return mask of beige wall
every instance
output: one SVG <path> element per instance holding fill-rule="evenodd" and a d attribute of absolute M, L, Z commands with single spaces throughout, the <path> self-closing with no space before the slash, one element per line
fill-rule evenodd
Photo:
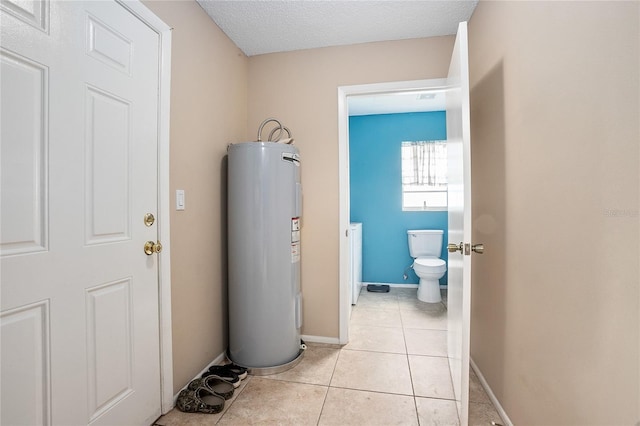
<path fill-rule="evenodd" d="M 472 356 L 515 425 L 635 424 L 640 420 L 639 283 L 639 74 L 639 2 L 480 2 L 470 22 L 470 47 L 474 240 L 485 244 L 486 254 L 474 258 L 472 312 Z"/>
<path fill-rule="evenodd" d="M 186 211 L 171 214 L 174 388 L 176 392 L 225 349 L 227 344 L 226 279 L 225 166 L 224 159 L 227 143 L 254 139 L 259 124 L 265 117 L 278 116 L 293 132 L 304 160 L 303 175 L 304 199 L 302 273 L 305 312 L 303 333 L 338 338 L 338 199 L 337 86 L 342 85 L 445 77 L 453 42 L 453 37 L 378 43 L 259 56 L 247 59 L 194 1 L 145 1 L 147 6 L 173 28 L 171 119 L 171 193 L 183 188 L 186 192 Z M 249 118 L 247 106 L 251 98 Z"/>
<path fill-rule="evenodd" d="M 223 162 L 228 142 L 246 139 L 248 59 L 226 36 L 194 1 L 146 1 L 146 5 L 172 28 L 171 135 L 170 168 L 171 206 L 175 205 L 175 189 L 186 190 L 186 210 L 171 212 L 172 299 L 174 388 L 176 392 L 227 348 L 226 280 L 226 227 L 225 223 L 226 199 L 226 171 Z"/>
<path fill-rule="evenodd" d="M 475 238 L 487 245 L 487 252 L 475 261 L 472 330 L 472 355 L 515 424 L 635 423 L 639 418 L 639 295 L 638 151 L 638 4 L 511 3 L 482 1 L 470 22 Z M 274 115 L 291 128 L 303 158 L 304 214 L 302 272 L 305 335 L 338 337 L 338 188 L 337 87 L 343 85 L 445 77 L 454 38 L 450 37 L 378 43 L 257 56 L 247 59 L 193 1 L 145 2 L 173 30 L 171 114 L 171 190 L 186 189 L 187 210 L 172 213 L 172 291 L 174 386 L 176 391 L 226 348 L 226 266 L 224 157 L 227 143 L 254 138 L 259 122 Z"/>
<path fill-rule="evenodd" d="M 338 86 L 394 81 L 441 78 L 446 76 L 453 45 L 453 36 L 436 38 L 374 43 L 255 56 L 249 59 L 249 111 L 248 128 L 252 138 L 262 120 L 268 117 L 277 117 L 292 131 L 302 159 L 303 211 L 301 282 L 303 293 L 303 334 L 337 338 L 339 331 L 339 233 L 344 232 L 339 229 L 338 135 L 337 90 Z"/>

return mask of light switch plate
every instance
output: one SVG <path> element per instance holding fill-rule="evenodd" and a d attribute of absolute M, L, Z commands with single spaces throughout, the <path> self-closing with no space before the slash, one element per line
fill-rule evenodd
<path fill-rule="evenodd" d="M 185 210 L 185 191 L 180 189 L 176 191 L 176 210 Z"/>

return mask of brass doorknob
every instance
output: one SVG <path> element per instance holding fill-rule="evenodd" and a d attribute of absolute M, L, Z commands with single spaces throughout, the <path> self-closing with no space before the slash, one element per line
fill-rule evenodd
<path fill-rule="evenodd" d="M 154 254 L 155 253 L 160 253 L 162 250 L 162 245 L 158 240 L 157 244 L 152 241 L 147 241 L 144 245 L 144 250 L 145 254 L 150 255 Z"/>
<path fill-rule="evenodd" d="M 480 244 L 476 244 L 472 245 L 472 251 L 476 253 L 481 254 L 484 252 L 484 246 L 481 242 Z"/>
<path fill-rule="evenodd" d="M 453 253 L 457 252 L 455 251 L 460 251 L 462 254 L 463 248 L 463 243 L 461 242 L 458 244 L 449 243 L 447 247 L 448 251 L 448 252 Z"/>

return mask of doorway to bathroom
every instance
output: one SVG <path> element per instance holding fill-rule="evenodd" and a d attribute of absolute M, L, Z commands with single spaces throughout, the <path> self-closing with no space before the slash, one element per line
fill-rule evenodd
<path fill-rule="evenodd" d="M 401 178 L 401 141 L 446 139 L 445 104 L 446 79 L 426 80 L 410 81 L 339 87 L 339 162 L 340 184 L 340 229 L 348 229 L 353 218 L 362 217 L 362 210 L 367 210 L 374 217 L 362 225 L 366 241 L 367 231 L 364 227 L 378 227 L 386 232 L 376 232 L 374 238 L 387 248 L 386 252 L 376 253 L 369 263 L 385 269 L 374 272 L 381 282 L 417 284 L 417 277 L 406 268 L 412 264 L 408 253 L 406 230 L 425 226 L 425 217 L 402 211 Z M 349 342 L 350 294 L 350 272 L 351 268 L 348 231 L 341 242 L 340 257 L 340 343 Z M 445 240 L 442 247 L 446 247 L 447 209 L 429 212 L 428 226 L 445 230 Z M 398 206 L 390 206 L 390 199 L 396 197 Z M 389 258 L 390 246 L 397 255 Z M 356 182 L 353 189 L 357 192 L 352 193 L 352 177 Z M 398 142 L 396 148 L 389 140 Z M 362 190 L 369 186 L 373 192 Z M 443 249 L 442 258 L 446 259 L 446 253 Z M 406 272 L 407 280 L 402 279 Z"/>
<path fill-rule="evenodd" d="M 434 257 L 447 261 L 447 196 L 446 173 L 447 168 L 446 145 L 446 120 L 444 95 L 441 91 L 372 95 L 349 97 L 349 209 L 351 222 L 362 223 L 363 283 L 390 284 L 394 287 L 407 287 L 415 289 L 418 284 L 418 277 L 412 267 L 413 261 L 409 251 L 407 231 L 423 229 L 440 230 L 445 234 L 438 242 L 441 247 L 434 247 Z M 436 286 L 446 286 L 446 276 L 442 276 Z"/>
<path fill-rule="evenodd" d="M 391 292 L 386 295 L 367 293 L 365 289 L 353 313 L 351 303 L 351 253 L 341 247 L 340 266 L 340 342 L 347 345 L 344 349 L 400 352 L 405 354 L 413 383 L 418 385 L 426 380 L 431 384 L 424 388 L 414 389 L 416 398 L 443 398 L 451 403 L 458 401 L 456 412 L 463 419 L 462 398 L 454 392 L 454 384 L 447 360 L 449 347 L 458 346 L 449 343 L 448 314 L 443 304 L 428 304 L 418 301 L 415 288 L 403 288 L 397 284 L 417 284 L 417 278 L 410 268 L 412 261 L 408 249 L 407 229 L 442 229 L 447 236 L 448 216 L 447 208 L 428 211 L 403 211 L 402 180 L 402 142 L 447 139 L 445 93 L 447 89 L 445 79 L 439 79 L 343 87 L 339 88 L 339 158 L 340 180 L 340 229 L 350 229 L 351 221 L 362 222 L 364 268 L 363 281 L 375 280 L 392 284 Z M 447 260 L 446 236 L 440 257 Z M 346 231 L 344 240 L 349 244 L 351 238 Z M 375 321 L 381 318 L 387 318 L 384 324 Z M 375 349 L 366 345 L 375 341 Z M 402 97 L 406 100 L 403 105 L 398 102 Z"/>
<path fill-rule="evenodd" d="M 339 339 L 342 344 L 349 344 L 349 326 L 351 309 L 350 298 L 350 282 L 349 225 L 351 220 L 350 201 L 349 139 L 349 98 L 368 95 L 417 92 L 442 91 L 446 92 L 446 122 L 447 144 L 450 151 L 448 157 L 448 172 L 451 185 L 448 191 L 449 203 L 447 217 L 449 228 L 449 237 L 456 241 L 465 241 L 454 245 L 455 256 L 449 259 L 450 281 L 454 283 L 453 300 L 449 296 L 447 317 L 447 354 L 450 377 L 454 390 L 454 397 L 461 424 L 467 424 L 468 418 L 469 383 L 469 350 L 471 265 L 470 248 L 471 224 L 470 137 L 468 66 L 468 55 L 466 23 L 460 23 L 453 51 L 447 79 L 398 82 L 338 87 L 338 103 L 340 208 L 339 221 L 340 229 L 345 232 L 340 241 L 340 276 Z M 407 352 L 409 364 L 411 359 Z"/>

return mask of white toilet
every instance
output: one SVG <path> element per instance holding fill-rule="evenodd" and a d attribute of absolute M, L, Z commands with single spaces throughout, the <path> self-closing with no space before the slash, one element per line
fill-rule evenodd
<path fill-rule="evenodd" d="M 446 262 L 438 257 L 441 253 L 444 230 L 407 230 L 410 256 L 415 259 L 414 261 L 413 268 L 416 274 L 420 279 L 417 295 L 418 299 L 424 302 L 431 303 L 437 303 L 442 301 L 441 297 L 439 283 L 439 279 L 446 273 Z"/>

